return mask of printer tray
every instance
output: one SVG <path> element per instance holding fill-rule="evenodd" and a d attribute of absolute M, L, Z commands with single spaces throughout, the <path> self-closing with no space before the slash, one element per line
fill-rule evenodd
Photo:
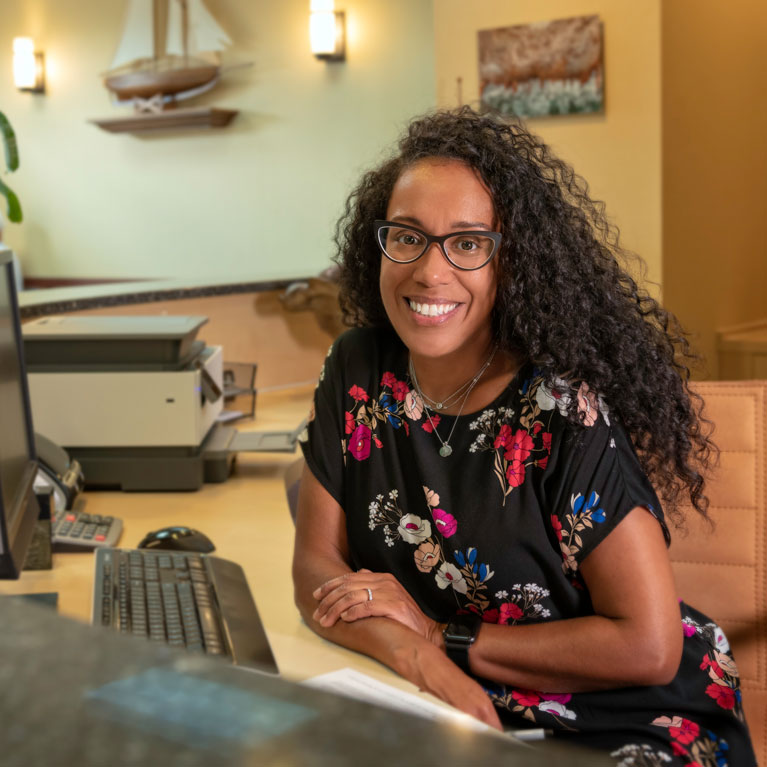
<path fill-rule="evenodd" d="M 217 449 L 221 439 L 219 424 L 214 424 L 202 444 L 196 448 L 173 447 L 129 448 L 68 448 L 69 455 L 78 460 L 82 468 L 86 489 L 118 489 L 124 491 L 196 491 L 206 482 L 221 482 L 227 479 L 234 463 L 235 454 L 228 451 Z"/>
<path fill-rule="evenodd" d="M 70 456 L 80 462 L 85 480 L 85 487 L 91 489 L 119 489 L 125 491 L 197 491 L 205 482 L 216 483 L 225 481 L 229 476 L 238 452 L 294 452 L 299 434 L 306 425 L 305 421 L 292 431 L 257 431 L 239 432 L 235 428 L 219 423 L 213 425 L 199 448 L 168 447 L 134 448 L 67 448 Z"/>

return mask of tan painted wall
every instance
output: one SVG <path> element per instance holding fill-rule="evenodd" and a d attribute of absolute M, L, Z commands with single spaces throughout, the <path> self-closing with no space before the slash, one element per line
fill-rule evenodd
<path fill-rule="evenodd" d="M 707 358 L 711 375 L 716 378 L 715 329 L 767 317 L 767 247 L 764 234 L 767 209 L 767 99 L 767 57 L 766 50 L 767 6 L 757 0 L 733 0 L 724 6 L 715 0 L 676 0 L 663 3 L 663 195 L 664 203 L 663 270 L 664 292 L 667 304 L 695 334 L 697 344 Z"/>
<path fill-rule="evenodd" d="M 463 78 L 463 102 L 472 104 L 478 101 L 478 63 L 477 30 L 596 13 L 604 23 L 605 115 L 531 119 L 529 127 L 543 138 L 589 182 L 593 196 L 606 202 L 608 215 L 621 229 L 624 245 L 642 256 L 648 264 L 648 277 L 658 283 L 661 278 L 661 108 L 660 0 L 646 0 L 640 3 L 629 3 L 624 0 L 484 0 L 472 3 L 461 0 L 436 0 L 435 5 L 435 40 L 437 101 L 442 107 L 458 104 L 456 78 Z"/>
<path fill-rule="evenodd" d="M 317 273 L 329 263 L 331 230 L 352 181 L 398 133 L 405 119 L 434 105 L 432 0 L 338 0 L 337 7 L 346 11 L 349 36 L 347 63 L 329 65 L 314 58 L 308 50 L 308 0 L 206 0 L 206 5 L 235 42 L 224 63 L 254 62 L 252 68 L 231 72 L 217 89 L 194 103 L 242 110 L 231 126 L 220 131 L 145 137 L 106 134 L 86 120 L 118 114 L 98 76 L 109 66 L 118 43 L 126 0 L 28 0 L 2 3 L 0 30 L 0 108 L 12 121 L 20 138 L 21 168 L 8 180 L 20 196 L 27 220 L 21 225 L 6 225 L 5 239 L 20 255 L 25 272 L 32 276 L 89 277 L 213 277 L 280 278 Z M 48 93 L 42 97 L 17 92 L 11 82 L 12 36 L 31 35 L 48 58 Z"/>

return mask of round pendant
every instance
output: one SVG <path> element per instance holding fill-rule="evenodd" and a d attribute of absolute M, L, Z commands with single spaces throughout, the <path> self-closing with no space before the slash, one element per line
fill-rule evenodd
<path fill-rule="evenodd" d="M 443 444 L 439 451 L 440 456 L 445 457 L 449 457 L 452 453 L 452 448 L 447 444 Z"/>
<path fill-rule="evenodd" d="M 435 403 L 435 409 L 441 409 L 444 407 L 443 403 L 439 402 L 441 403 Z"/>

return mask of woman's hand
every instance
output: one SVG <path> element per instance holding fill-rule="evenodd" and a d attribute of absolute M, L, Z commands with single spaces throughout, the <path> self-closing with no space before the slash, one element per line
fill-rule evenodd
<path fill-rule="evenodd" d="M 496 709 L 487 694 L 477 682 L 465 673 L 442 652 L 432 645 L 416 642 L 399 654 L 395 670 L 422 690 L 427 692 L 496 729 L 501 730 L 502 726 Z"/>
<path fill-rule="evenodd" d="M 440 624 L 425 615 L 410 595 L 392 574 L 375 572 L 364 569 L 357 572 L 345 574 L 324 583 L 313 592 L 313 596 L 319 603 L 313 615 L 314 619 L 324 627 L 333 626 L 339 620 L 350 622 L 373 616 L 386 617 L 400 622 L 437 646 L 441 648 L 442 637 Z"/>

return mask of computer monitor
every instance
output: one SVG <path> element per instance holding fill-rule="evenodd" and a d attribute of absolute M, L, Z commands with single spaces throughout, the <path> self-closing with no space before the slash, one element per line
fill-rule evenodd
<path fill-rule="evenodd" d="M 37 467 L 30 403 L 23 352 L 19 309 L 15 283 L 11 251 L 0 245 L 0 578 L 18 578 L 23 567 L 39 513 L 39 507 L 33 488 Z"/>

